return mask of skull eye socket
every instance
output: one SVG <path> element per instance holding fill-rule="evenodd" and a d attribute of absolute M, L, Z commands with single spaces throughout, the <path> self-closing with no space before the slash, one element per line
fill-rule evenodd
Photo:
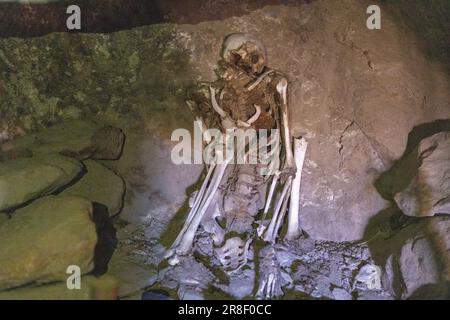
<path fill-rule="evenodd" d="M 241 60 L 242 57 L 235 51 L 232 51 L 231 54 L 231 59 L 234 64 L 238 64 Z"/>
<path fill-rule="evenodd" d="M 253 56 L 252 54 L 251 61 L 254 65 L 255 64 L 259 62 L 259 56 L 255 54 Z"/>

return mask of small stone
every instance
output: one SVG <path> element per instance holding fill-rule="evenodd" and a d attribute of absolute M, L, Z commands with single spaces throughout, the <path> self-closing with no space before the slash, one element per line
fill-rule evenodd
<path fill-rule="evenodd" d="M 364 284 L 367 289 L 372 290 L 377 290 L 381 289 L 381 271 L 380 267 L 377 266 L 372 264 L 367 264 L 362 267 L 355 278 L 355 284 L 356 286 L 359 282 L 360 283 Z"/>
<path fill-rule="evenodd" d="M 352 300 L 352 295 L 345 290 L 341 288 L 334 288 L 332 291 L 332 293 L 335 299 L 338 300 Z"/>

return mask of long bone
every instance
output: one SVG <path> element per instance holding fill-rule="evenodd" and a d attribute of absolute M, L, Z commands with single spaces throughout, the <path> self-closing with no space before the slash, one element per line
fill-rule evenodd
<path fill-rule="evenodd" d="M 292 181 L 292 177 L 289 177 L 284 185 L 281 193 L 274 208 L 273 215 L 268 227 L 263 237 L 263 240 L 269 242 L 273 243 L 275 240 L 277 232 L 276 228 L 279 217 L 282 207 L 283 203 L 289 196 L 290 189 Z"/>
<path fill-rule="evenodd" d="M 272 234 L 273 238 L 271 240 L 272 243 L 275 243 L 276 239 L 282 223 L 284 219 L 287 209 L 288 201 L 290 197 L 290 192 L 289 190 L 289 195 L 285 196 L 280 212 L 277 219 L 273 235 Z"/>
<path fill-rule="evenodd" d="M 284 146 L 286 151 L 286 160 L 284 169 L 295 169 L 295 164 L 293 156 L 291 140 L 290 128 L 289 119 L 289 113 L 287 101 L 287 88 L 288 84 L 287 80 L 283 77 L 278 83 L 276 87 L 278 93 L 280 94 L 282 106 L 282 121 Z"/>
<path fill-rule="evenodd" d="M 259 237 L 263 237 L 262 236 L 266 228 L 264 221 L 272 203 L 272 201 L 276 187 L 280 177 L 280 171 L 277 169 L 273 172 L 271 184 L 266 199 L 262 218 L 261 218 L 259 227 L 257 229 L 257 233 Z M 270 157 L 277 156 L 279 157 L 278 151 L 278 147 L 276 147 L 270 151 L 270 154 L 267 154 L 267 159 Z M 274 142 L 279 139 L 273 136 L 271 140 L 267 145 L 274 146 Z M 261 149 L 268 146 L 260 146 L 260 154 L 262 154 Z"/>
<path fill-rule="evenodd" d="M 269 191 L 263 213 L 265 218 L 265 216 L 269 210 L 273 196 L 280 174 L 280 171 L 276 171 L 273 177 Z"/>
<path fill-rule="evenodd" d="M 290 202 L 289 208 L 288 221 L 288 228 L 285 237 L 286 240 L 292 240 L 296 238 L 300 235 L 299 220 L 300 191 L 301 178 L 304 161 L 308 143 L 305 138 L 294 138 L 294 156 L 297 169 L 295 177 L 292 183 Z"/>
<path fill-rule="evenodd" d="M 186 255 L 190 251 L 192 247 L 195 234 L 202 220 L 204 215 L 216 193 L 221 182 L 230 159 L 231 158 L 227 158 L 223 164 L 217 164 L 210 182 L 208 189 L 203 198 L 198 208 L 198 211 L 195 212 L 188 226 L 185 231 L 181 236 L 179 244 L 175 249 L 176 254 L 181 255 Z"/>

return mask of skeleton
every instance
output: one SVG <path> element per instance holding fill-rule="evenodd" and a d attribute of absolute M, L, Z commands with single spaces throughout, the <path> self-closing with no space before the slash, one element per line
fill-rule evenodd
<path fill-rule="evenodd" d="M 307 143 L 304 138 L 292 138 L 290 129 L 287 96 L 288 80 L 279 72 L 268 68 L 265 48 L 261 42 L 249 34 L 232 34 L 225 40 L 222 55 L 217 72 L 219 79 L 212 83 L 203 83 L 189 94 L 187 103 L 196 116 L 209 128 L 219 128 L 223 131 L 230 129 L 280 129 L 282 136 L 282 167 L 271 175 L 265 176 L 260 173 L 265 164 L 231 164 L 231 158 L 225 158 L 223 162 L 213 161 L 208 165 L 205 178 L 199 190 L 193 193 L 189 201 L 190 209 L 183 227 L 166 255 L 170 265 L 175 265 L 192 250 L 196 234 L 200 226 L 210 234 L 216 247 L 214 251 L 223 268 L 228 272 L 233 272 L 247 264 L 250 245 L 258 237 L 264 241 L 266 246 L 259 253 L 260 279 L 256 295 L 261 298 L 273 298 L 282 295 L 280 273 L 273 247 L 279 237 L 279 233 L 288 210 L 288 224 L 285 239 L 292 240 L 299 236 L 299 198 L 301 174 Z M 226 220 L 226 227 L 220 226 L 219 219 Z M 269 223 L 265 216 L 272 212 L 272 217 Z M 214 159 L 223 158 L 224 154 L 220 154 Z M 258 213 L 263 215 L 257 220 Z"/>

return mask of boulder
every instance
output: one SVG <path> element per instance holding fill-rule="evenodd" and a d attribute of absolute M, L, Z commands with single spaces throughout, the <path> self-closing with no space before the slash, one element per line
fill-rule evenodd
<path fill-rule="evenodd" d="M 111 216 L 118 214 L 122 208 L 123 202 L 123 198 L 125 191 L 125 184 L 122 178 L 118 176 L 111 170 L 99 163 L 93 160 L 87 160 L 83 162 L 87 171 L 85 175 L 75 184 L 64 190 L 61 194 L 66 195 L 79 196 L 106 206 L 108 209 L 110 217 Z"/>
<path fill-rule="evenodd" d="M 404 167 L 410 164 L 415 166 L 410 171 L 410 175 L 406 177 L 409 181 L 405 188 L 400 192 L 396 193 L 394 198 L 396 203 L 403 213 L 409 216 L 422 217 L 433 216 L 437 214 L 450 214 L 450 132 L 441 132 L 427 138 L 423 139 L 405 161 Z"/>
<path fill-rule="evenodd" d="M 404 299 L 412 297 L 420 298 L 422 292 L 426 291 L 428 295 L 427 298 L 432 298 L 436 299 L 445 297 L 441 296 L 443 290 L 426 290 L 430 287 L 437 287 L 446 286 L 450 278 L 450 217 L 434 217 L 429 219 L 417 220 L 401 230 L 391 238 L 385 239 L 380 239 L 371 244 L 371 250 L 375 260 L 381 265 L 383 265 L 382 276 L 382 281 L 383 287 L 389 291 L 392 295 L 400 299 Z"/>
<path fill-rule="evenodd" d="M 83 120 L 69 121 L 56 125 L 35 133 L 28 134 L 3 144 L 1 147 L 3 158 L 7 158 L 25 156 L 30 152 L 35 155 L 46 155 L 52 153 L 57 153 L 73 157 L 81 160 L 93 157 L 97 159 L 116 159 L 120 157 L 125 139 L 125 136 L 121 129 L 110 126 L 102 126 L 92 121 Z"/>
<path fill-rule="evenodd" d="M 0 286 L 0 290 L 12 288 L 31 283 L 40 284 L 56 281 L 66 281 L 68 276 L 66 272 L 68 266 L 73 265 L 79 266 L 83 275 L 93 270 L 94 252 L 97 241 L 96 227 L 91 217 L 92 213 L 92 202 L 82 198 L 69 196 L 49 196 L 40 199 L 25 207 L 16 211 L 8 221 L 0 226 Z"/>
<path fill-rule="evenodd" d="M 82 173 L 83 166 L 79 161 L 72 158 L 54 154 L 55 155 L 40 156 L 7 161 L 0 164 L 0 211 L 17 207 L 37 198 L 54 192 L 72 181 Z"/>

